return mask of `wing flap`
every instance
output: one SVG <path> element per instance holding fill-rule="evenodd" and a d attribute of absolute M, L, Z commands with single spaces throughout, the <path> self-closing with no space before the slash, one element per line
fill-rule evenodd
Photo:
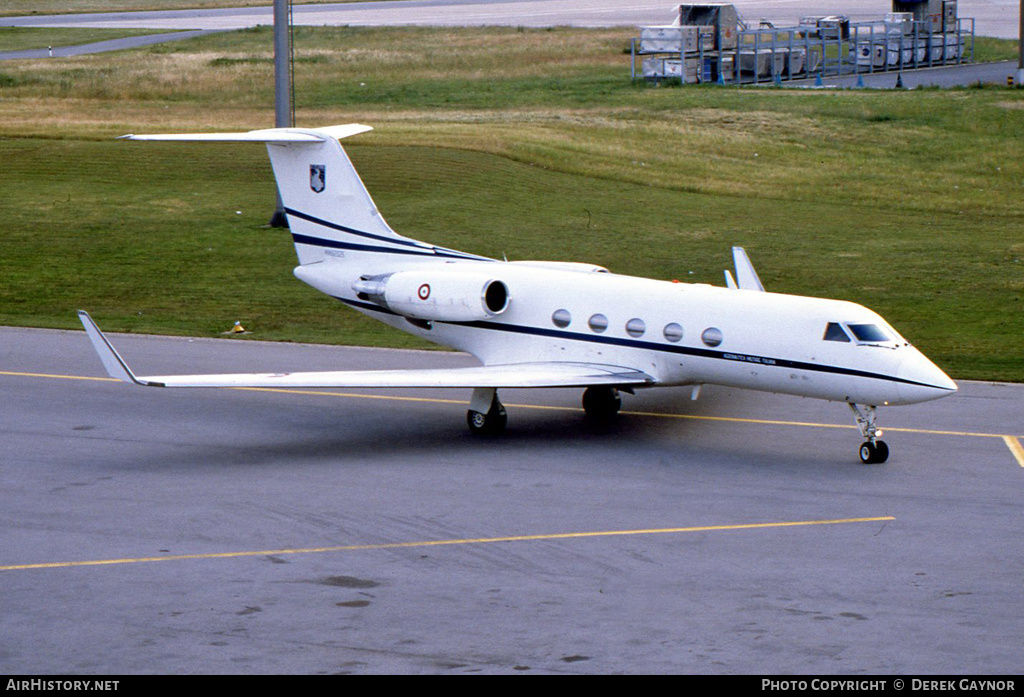
<path fill-rule="evenodd" d="M 489 388 L 578 387 L 597 385 L 622 386 L 643 386 L 656 382 L 650 375 L 632 368 L 598 364 L 565 362 L 534 362 L 446 369 L 304 372 L 286 373 L 198 375 L 136 376 L 85 311 L 79 311 L 79 316 L 108 374 L 113 378 L 136 385 L 162 387 L 197 387 L 329 388 L 379 387 L 384 388 Z"/>
<path fill-rule="evenodd" d="M 575 363 L 521 363 L 515 364 L 444 369 L 304 372 L 295 373 L 152 376 L 138 377 L 137 382 L 168 387 L 356 388 L 361 387 L 406 388 L 502 388 L 575 387 L 598 385 L 637 386 L 653 383 L 653 378 L 640 371 L 612 366 Z"/>

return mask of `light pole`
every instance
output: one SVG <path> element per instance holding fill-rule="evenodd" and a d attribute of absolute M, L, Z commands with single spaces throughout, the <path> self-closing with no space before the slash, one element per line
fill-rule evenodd
<path fill-rule="evenodd" d="M 290 0 L 274 0 L 275 110 L 275 127 L 280 128 L 292 127 L 293 116 L 291 100 L 291 48 L 288 5 Z M 282 200 L 278 190 L 276 208 L 269 223 L 270 227 L 289 227 Z"/>
<path fill-rule="evenodd" d="M 1019 25 L 1018 44 L 1019 42 L 1018 68 L 1016 74 L 1015 85 L 1019 87 L 1024 83 L 1024 0 L 1021 0 L 1021 4 L 1019 12 Z"/>

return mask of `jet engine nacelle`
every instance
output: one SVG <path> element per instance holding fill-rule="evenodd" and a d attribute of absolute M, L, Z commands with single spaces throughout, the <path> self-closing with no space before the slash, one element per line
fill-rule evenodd
<path fill-rule="evenodd" d="M 434 269 L 423 269 L 398 272 L 384 275 L 365 277 L 353 284 L 353 289 L 361 299 L 376 303 L 397 314 L 408 318 L 431 321 L 465 322 L 489 319 L 502 313 L 508 308 L 510 300 L 509 289 L 504 282 L 484 273 Z"/>

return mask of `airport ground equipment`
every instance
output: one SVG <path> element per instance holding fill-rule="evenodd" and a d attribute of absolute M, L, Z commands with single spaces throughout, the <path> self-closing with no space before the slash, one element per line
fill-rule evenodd
<path fill-rule="evenodd" d="M 677 80 L 684 84 L 712 83 L 735 84 L 779 83 L 793 79 L 823 78 L 909 70 L 974 62 L 974 18 L 958 18 L 956 0 L 923 0 L 919 2 L 893 1 L 893 11 L 874 21 L 852 22 L 844 15 L 803 17 L 795 27 L 777 27 L 762 19 L 755 28 L 742 20 L 732 4 L 680 5 L 675 24 L 639 27 L 639 36 L 631 41 L 631 78 L 650 81 Z"/>

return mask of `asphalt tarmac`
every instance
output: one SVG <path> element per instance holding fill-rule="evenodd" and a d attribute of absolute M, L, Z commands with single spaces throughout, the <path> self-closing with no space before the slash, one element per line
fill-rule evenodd
<path fill-rule="evenodd" d="M 295 25 L 326 25 L 375 26 L 421 25 L 613 26 L 671 23 L 673 5 L 655 0 L 626 3 L 612 0 L 394 0 L 381 2 L 296 5 L 293 14 Z M 128 49 L 169 41 L 178 41 L 213 32 L 273 24 L 272 6 L 261 7 L 9 17 L 0 17 L 0 26 L 159 29 L 171 32 L 78 45 L 0 52 L 0 60 L 56 58 Z M 843 14 L 855 21 L 877 20 L 892 8 L 886 0 L 864 0 L 853 6 L 848 0 L 815 0 L 811 2 L 793 2 L 789 0 L 738 0 L 735 4 L 741 17 L 754 27 L 764 17 L 778 26 L 795 26 L 802 16 Z M 1007 62 L 904 71 L 899 83 L 907 89 L 922 86 L 952 87 L 983 83 L 1006 84 L 1007 76 L 1016 74 L 1016 62 Z M 971 25 L 979 36 L 1017 37 L 1016 5 L 1004 0 L 960 0 L 959 16 L 972 18 Z M 893 72 L 828 78 L 823 87 L 888 89 L 896 87 L 897 74 Z M 790 87 L 819 87 L 815 78 L 782 83 Z"/>
<path fill-rule="evenodd" d="M 902 71 L 880 72 L 854 75 L 830 76 L 823 79 L 819 86 L 817 78 L 811 78 L 781 82 L 783 86 L 792 88 L 853 89 L 861 87 L 871 89 L 912 89 L 920 87 L 936 87 L 943 88 L 989 84 L 1002 86 L 1007 84 L 1007 78 L 1015 75 L 1017 70 L 1017 61 L 996 62 L 956 65 Z"/>
<path fill-rule="evenodd" d="M 1024 578 L 1024 385 L 962 383 L 958 395 L 936 402 L 881 411 L 892 456 L 884 466 L 862 466 L 856 453 L 861 440 L 844 405 L 708 387 L 694 403 L 688 389 L 652 390 L 627 398 L 616 424 L 598 429 L 583 420 L 577 390 L 503 391 L 510 427 L 501 439 L 473 439 L 464 426 L 468 392 L 143 390 L 107 380 L 84 333 L 0 328 L 0 673 L 12 674 L 265 673 L 797 673 L 894 675 L 1019 673 L 1024 628 L 1019 592 Z M 123 355 L 144 373 L 439 367 L 472 363 L 459 354 L 115 335 Z M 588 23 L 549 15 L 514 15 L 525 3 L 472 3 L 517 24 Z M 971 16 L 972 5 L 996 8 L 987 35 L 1014 28 L 1006 4 L 961 1 L 960 15 Z M 804 14 L 830 14 L 830 3 L 750 3 L 775 20 L 785 5 Z M 449 3 L 461 23 L 469 23 L 469 4 Z M 345 11 L 384 11 L 384 6 L 361 3 Z M 658 23 L 662 14 L 611 23 Z M 443 11 L 423 2 L 428 19 Z M 409 19 L 413 2 L 394 10 Z M 658 14 L 663 3 L 641 3 Z"/>
<path fill-rule="evenodd" d="M 65 58 L 73 56 L 85 55 L 130 49 L 154 44 L 171 42 L 190 39 L 213 32 L 198 30 L 193 31 L 182 31 L 108 40 L 70 46 L 61 46 L 10 51 L 0 51 L 0 60 L 30 60 L 48 58 Z"/>
<path fill-rule="evenodd" d="M 504 437 L 485 441 L 469 436 L 464 417 L 469 392 L 170 390 L 136 388 L 106 379 L 84 333 L 0 328 L 0 672 L 10 674 L 263 673 L 803 673 L 857 675 L 1019 673 L 1024 631 L 1020 595 L 1024 573 L 1024 386 L 967 382 L 949 399 L 879 412 L 893 454 L 885 465 L 863 466 L 856 455 L 860 439 L 845 405 L 709 387 L 692 403 L 689 389 L 651 390 L 626 398 L 619 422 L 603 430 L 584 421 L 576 390 L 503 392 L 510 425 Z M 472 363 L 462 354 L 264 343 L 245 339 L 204 340 L 116 335 L 111 340 L 141 373 L 437 367 Z"/>
<path fill-rule="evenodd" d="M 298 25 L 398 26 L 403 25 L 462 26 L 504 25 L 509 26 L 608 26 L 669 24 L 673 21 L 678 3 L 662 0 L 550 0 L 387 0 L 383 1 L 294 5 L 293 22 Z M 148 12 L 121 12 L 0 18 L 0 26 L 128 27 L 132 28 L 229 30 L 272 24 L 272 1 L 262 7 Z M 893 8 L 889 0 L 734 0 L 734 4 L 741 18 L 755 29 L 763 17 L 778 26 L 795 25 L 803 16 L 844 15 L 854 21 L 880 20 Z M 958 16 L 975 20 L 974 27 L 977 35 L 1016 38 L 1019 30 L 1017 0 L 958 0 Z"/>

